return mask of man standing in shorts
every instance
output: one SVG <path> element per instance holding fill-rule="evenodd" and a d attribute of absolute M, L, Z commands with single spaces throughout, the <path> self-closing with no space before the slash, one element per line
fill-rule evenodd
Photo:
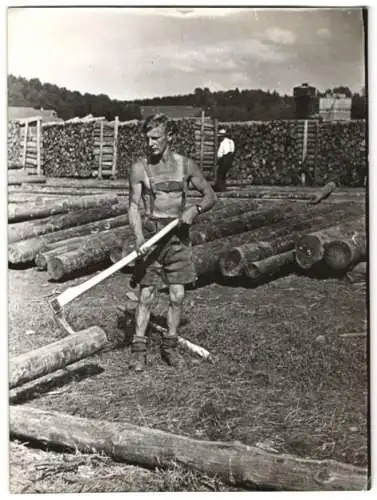
<path fill-rule="evenodd" d="M 177 330 L 180 322 L 181 312 L 185 291 L 185 285 L 196 281 L 195 271 L 192 259 L 192 250 L 190 240 L 190 227 L 197 215 L 212 208 L 216 201 L 216 195 L 196 164 L 190 159 L 176 153 L 170 149 L 172 133 L 169 127 L 168 119 L 165 115 L 159 114 L 146 119 L 142 129 L 147 141 L 148 152 L 147 157 L 139 160 L 131 167 L 129 180 L 130 190 L 129 221 L 134 232 L 136 243 L 136 249 L 140 254 L 138 269 L 140 288 L 139 302 L 136 311 L 136 330 L 132 342 L 130 367 L 142 372 L 146 363 L 146 332 L 150 316 L 150 311 L 157 289 L 165 286 L 169 287 L 169 306 L 167 319 L 168 331 L 162 340 L 161 349 L 162 359 L 170 365 L 178 368 L 181 364 L 181 359 L 177 351 Z M 140 249 L 144 242 L 175 218 L 180 218 L 181 224 L 161 240 L 144 257 Z M 188 207 L 186 203 L 189 183 L 203 195 L 199 204 Z M 145 213 L 142 219 L 140 208 L 140 201 L 144 203 Z"/>

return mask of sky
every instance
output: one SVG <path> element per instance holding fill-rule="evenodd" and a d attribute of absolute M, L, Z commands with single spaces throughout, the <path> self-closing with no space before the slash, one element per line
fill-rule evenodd
<path fill-rule="evenodd" d="M 138 8 L 40 8 L 8 8 L 8 73 L 29 78 L 34 78 L 84 93 L 105 94 L 112 98 L 127 100 L 190 93 L 197 87 L 207 87 L 212 91 L 235 89 L 252 89 L 275 90 L 282 94 L 292 95 L 293 87 L 306 82 L 322 91 L 340 85 L 348 85 L 353 92 L 360 92 L 364 82 L 364 54 L 361 9 L 339 8 L 294 9 L 274 8 L 166 8 L 160 7 Z"/>

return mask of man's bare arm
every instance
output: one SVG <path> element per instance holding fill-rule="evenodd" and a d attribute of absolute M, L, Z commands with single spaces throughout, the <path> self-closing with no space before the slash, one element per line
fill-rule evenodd
<path fill-rule="evenodd" d="M 142 171 L 142 165 L 136 163 L 131 167 L 129 175 L 129 221 L 130 225 L 133 230 L 135 236 L 137 249 L 139 248 L 144 241 L 144 238 L 142 226 L 142 221 L 139 206 L 141 198 L 142 190 L 142 178 L 143 180 Z"/>
<path fill-rule="evenodd" d="M 210 210 L 215 204 L 217 200 L 217 197 L 211 186 L 208 182 L 204 177 L 199 167 L 192 161 L 190 161 L 188 171 L 190 178 L 191 183 L 193 187 L 201 193 L 203 197 L 200 203 L 200 207 L 203 212 Z"/>

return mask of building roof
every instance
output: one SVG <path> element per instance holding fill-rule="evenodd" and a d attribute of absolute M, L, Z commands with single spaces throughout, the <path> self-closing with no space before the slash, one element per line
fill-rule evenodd
<path fill-rule="evenodd" d="M 60 121 L 58 122 L 64 121 L 58 117 L 56 111 L 52 109 L 38 109 L 30 107 L 16 106 L 8 106 L 8 121 L 20 120 L 28 118 L 41 117 L 43 122 Z"/>
<path fill-rule="evenodd" d="M 201 116 L 202 109 L 197 107 L 189 106 L 166 106 L 163 105 L 159 106 L 140 106 L 140 108 L 142 119 L 146 119 L 146 118 L 155 114 L 160 113 L 166 114 L 169 118 L 173 119 L 186 118 L 195 118 Z"/>

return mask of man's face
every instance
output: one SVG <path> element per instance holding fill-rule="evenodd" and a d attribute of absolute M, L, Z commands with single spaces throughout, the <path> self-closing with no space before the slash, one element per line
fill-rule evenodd
<path fill-rule="evenodd" d="M 162 155 L 170 142 L 170 138 L 165 125 L 161 125 L 149 131 L 148 131 L 146 135 L 149 153 L 152 156 L 158 156 Z"/>

